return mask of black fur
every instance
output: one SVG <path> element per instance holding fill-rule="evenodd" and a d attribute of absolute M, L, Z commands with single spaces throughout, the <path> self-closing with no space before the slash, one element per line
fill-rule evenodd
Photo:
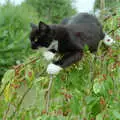
<path fill-rule="evenodd" d="M 61 22 L 60 24 L 68 24 L 68 23 L 70 19 L 71 18 L 64 18 Z"/>
<path fill-rule="evenodd" d="M 60 54 L 63 54 L 63 56 L 60 60 L 53 62 L 56 64 L 64 68 L 78 61 L 82 58 L 84 46 L 87 45 L 89 48 L 91 52 L 92 52 L 96 51 L 100 40 L 102 40 L 104 37 L 105 36 L 101 25 L 97 19 L 97 18 L 87 13 L 81 13 L 77 15 L 70 18 L 72 19 L 67 19 L 67 23 L 58 25 L 47 25 L 42 22 L 40 22 L 38 27 L 32 27 L 32 30 L 30 34 L 31 45 L 33 49 L 37 49 L 39 47 L 48 47 L 54 39 L 58 41 L 58 49 L 56 52 Z M 37 41 L 35 40 L 36 38 L 37 40 Z M 52 51 L 51 49 L 50 51 Z"/>
<path fill-rule="evenodd" d="M 30 34 L 31 45 L 32 49 L 38 49 L 38 47 L 44 47 L 42 46 L 47 47 L 48 47 L 52 41 L 53 40 L 54 32 L 54 31 L 50 29 L 49 25 L 47 25 L 42 22 L 40 22 L 38 27 L 35 25 L 31 24 L 32 30 Z"/>

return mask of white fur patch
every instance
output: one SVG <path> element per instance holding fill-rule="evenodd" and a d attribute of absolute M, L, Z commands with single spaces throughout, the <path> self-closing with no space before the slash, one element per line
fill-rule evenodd
<path fill-rule="evenodd" d="M 58 49 L 58 42 L 59 41 L 56 40 L 52 41 L 52 42 L 48 48 L 48 50 L 53 49 L 57 51 Z"/>
<path fill-rule="evenodd" d="M 45 59 L 49 61 L 53 59 L 55 55 L 55 54 L 49 51 L 47 51 L 43 53 L 43 55 L 45 58 Z"/>
<path fill-rule="evenodd" d="M 47 68 L 47 73 L 50 74 L 58 74 L 61 69 L 62 71 L 62 68 L 61 67 L 56 65 L 52 63 L 50 63 Z"/>
<path fill-rule="evenodd" d="M 112 46 L 114 44 L 112 43 L 116 43 L 115 42 L 110 36 L 106 34 L 104 40 L 103 39 L 104 44 L 108 46 Z"/>

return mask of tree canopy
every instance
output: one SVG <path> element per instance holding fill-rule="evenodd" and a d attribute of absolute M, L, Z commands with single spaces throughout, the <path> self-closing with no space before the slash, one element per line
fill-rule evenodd
<path fill-rule="evenodd" d="M 45 20 L 50 21 L 54 23 L 59 23 L 59 22 L 62 18 L 67 17 L 73 15 L 76 11 L 72 6 L 72 0 L 26 0 L 26 3 L 30 5 L 35 8 L 38 13 L 38 14 L 40 18 L 44 17 L 44 19 L 47 19 Z"/>
<path fill-rule="evenodd" d="M 102 9 L 104 6 L 104 8 L 108 8 L 115 7 L 115 6 L 120 4 L 120 2 L 119 4 L 120 0 L 95 0 L 94 6 L 94 10 L 98 9 Z"/>

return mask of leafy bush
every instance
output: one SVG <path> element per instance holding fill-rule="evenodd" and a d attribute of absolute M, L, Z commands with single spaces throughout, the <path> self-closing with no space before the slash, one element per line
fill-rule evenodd
<path fill-rule="evenodd" d="M 30 5 L 35 8 L 38 13 L 38 14 L 40 18 L 41 20 L 41 18 L 45 18 L 46 20 L 51 22 L 54 23 L 59 23 L 61 20 L 62 19 L 65 17 L 71 16 L 76 13 L 76 11 L 72 6 L 72 0 L 25 0 L 25 4 L 26 2 L 29 6 Z"/>
<path fill-rule="evenodd" d="M 120 6 L 120 2 L 119 4 L 120 1 L 118 0 L 101 0 L 103 1 L 99 0 L 95 0 L 94 6 L 94 10 L 100 9 L 104 9 L 102 7 L 108 8 L 107 9 L 109 10 L 114 7 L 115 8 Z M 106 6 L 104 6 L 104 5 L 105 5 Z"/>
<path fill-rule="evenodd" d="M 42 120 L 75 120 L 73 119 L 80 120 L 84 120 L 82 119 L 89 120 L 120 120 L 120 107 L 119 109 L 120 101 L 120 80 L 120 29 L 117 29 L 114 33 L 113 38 L 117 41 L 114 45 L 108 48 L 107 48 L 102 45 L 99 46 L 96 54 L 91 54 L 87 49 L 84 53 L 84 58 L 76 65 L 74 65 L 61 72 L 58 76 L 53 76 L 53 83 L 51 89 L 48 89 L 49 83 L 51 80 L 51 76 L 47 75 L 45 71 L 46 67 L 48 63 L 44 59 L 42 56 L 42 50 L 39 50 L 35 53 L 25 60 L 25 62 L 21 64 L 16 66 L 12 69 L 8 70 L 5 74 L 2 80 L 2 84 L 0 94 L 0 98 L 1 102 L 0 103 L 1 107 L 0 112 L 0 118 L 13 120 L 14 119 L 20 120 L 23 119 L 27 120 L 31 119 Z M 120 9 L 118 9 L 118 15 L 108 20 L 104 25 L 106 30 L 110 30 L 117 27 L 120 23 L 119 23 L 118 19 L 120 19 Z M 48 102 L 49 99 L 47 98 L 48 92 L 51 92 L 50 96 L 50 104 L 48 114 L 46 113 L 47 109 L 46 101 Z"/>
<path fill-rule="evenodd" d="M 120 66 L 120 29 L 116 29 L 120 24 L 120 9 L 117 9 L 117 15 L 107 20 L 104 24 L 104 29 L 108 32 L 113 29 L 116 31 L 112 31 L 111 36 L 115 39 L 116 43 L 112 46 L 108 48 L 101 44 L 99 45 L 98 50 L 96 54 L 91 54 L 87 49 L 84 53 L 84 57 L 79 63 L 68 68 L 52 78 L 45 72 L 48 63 L 42 56 L 42 49 L 37 51 L 31 55 L 22 63 L 13 67 L 13 68 L 8 70 L 4 75 L 0 91 L 0 118 L 4 120 L 6 119 L 11 120 L 15 119 L 16 120 L 22 120 L 20 119 L 31 120 L 29 119 L 36 120 L 120 120 L 120 107 L 119 109 L 120 101 Z M 15 43 L 24 42 L 16 35 L 25 35 L 20 26 L 19 30 L 21 34 L 18 32 L 16 33 L 15 29 L 10 29 L 14 26 L 7 27 L 9 26 L 3 26 L 2 28 L 6 30 L 9 28 L 10 35 L 5 33 L 0 29 L 1 33 L 6 35 L 1 40 L 4 38 L 8 43 L 7 50 L 12 50 L 11 47 L 9 49 L 9 43 L 11 46 L 9 39 Z M 10 55 L 13 53 L 15 58 L 23 59 L 25 57 L 21 55 L 13 52 Z M 49 82 L 53 79 L 52 87 L 49 90 Z M 49 106 L 49 110 L 47 114 L 47 103 L 50 102 Z M 4 41 L 0 45 L 6 48 Z M 6 53 L 1 52 L 3 57 Z M 26 31 L 28 27 L 23 26 Z M 48 97 L 50 91 L 50 100 Z M 15 35 L 16 37 L 12 36 L 11 33 Z M 25 46 L 29 43 L 26 41 Z M 23 48 L 26 50 L 27 48 Z M 23 52 L 25 55 L 27 54 Z M 6 27 L 7 29 L 3 28 Z M 13 39 L 16 38 L 16 40 Z"/>
<path fill-rule="evenodd" d="M 29 26 L 30 22 L 35 21 L 33 22 L 37 21 L 37 15 L 34 10 L 34 9 L 27 5 L 19 6 L 15 6 L 9 3 L 5 4 L 7 5 L 1 6 L 0 7 L 0 78 L 6 70 L 11 66 L 21 62 L 24 58 L 24 57 L 28 55 L 30 51 L 30 46 L 28 38 L 29 38 L 28 35 L 30 30 Z"/>

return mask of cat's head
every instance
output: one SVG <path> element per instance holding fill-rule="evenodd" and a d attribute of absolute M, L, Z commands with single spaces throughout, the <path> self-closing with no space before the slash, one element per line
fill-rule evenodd
<path fill-rule="evenodd" d="M 54 38 L 54 32 L 50 27 L 50 26 L 42 22 L 41 23 L 40 21 L 38 26 L 32 23 L 31 22 L 31 27 L 32 29 L 30 33 L 30 37 L 31 45 L 32 49 L 38 49 L 40 47 L 46 47 L 46 48 L 50 45 Z"/>

